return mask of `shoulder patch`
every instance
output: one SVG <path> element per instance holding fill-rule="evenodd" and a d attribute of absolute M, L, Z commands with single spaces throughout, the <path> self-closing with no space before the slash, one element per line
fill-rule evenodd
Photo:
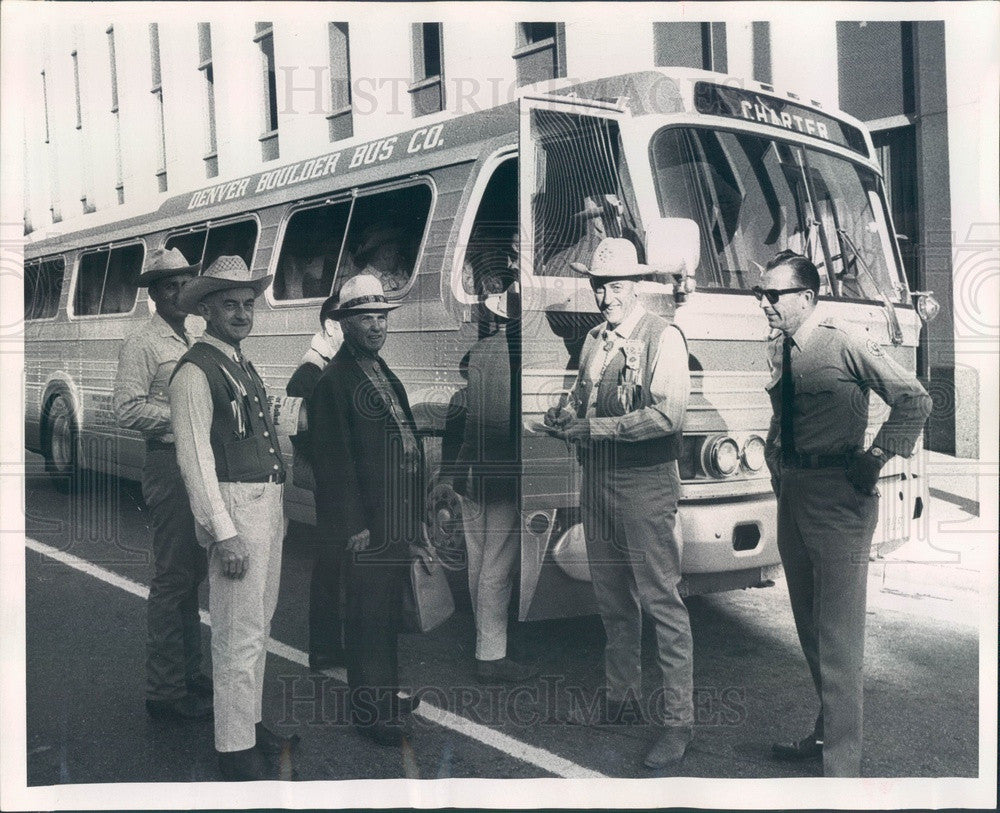
<path fill-rule="evenodd" d="M 865 346 L 869 353 L 877 357 L 884 357 L 884 350 L 878 343 L 871 339 L 867 339 L 865 342 Z"/>

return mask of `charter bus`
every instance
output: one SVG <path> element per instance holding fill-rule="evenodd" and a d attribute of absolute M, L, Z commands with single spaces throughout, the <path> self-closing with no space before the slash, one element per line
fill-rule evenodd
<path fill-rule="evenodd" d="M 222 254 L 240 254 L 256 274 L 274 273 L 245 346 L 272 393 L 281 393 L 316 331 L 319 304 L 355 273 L 376 273 L 400 307 L 391 316 L 384 356 L 406 385 L 427 453 L 430 481 L 453 440 L 463 382 L 461 361 L 473 343 L 496 329 L 483 299 L 519 277 L 522 295 L 521 430 L 521 549 L 518 617 L 525 621 L 595 612 L 578 506 L 578 466 L 567 444 L 530 429 L 572 384 L 585 333 L 600 320 L 588 281 L 570 263 L 586 263 L 602 236 L 627 237 L 656 275 L 642 285 L 647 307 L 677 322 L 688 340 L 692 395 L 683 430 L 681 526 L 685 593 L 692 594 L 762 585 L 779 572 L 774 501 L 762 453 L 770 416 L 765 340 L 769 329 L 751 290 L 769 257 L 788 247 L 812 257 L 823 277 L 819 308 L 860 330 L 911 371 L 922 317 L 933 304 L 908 292 L 871 137 L 857 120 L 771 86 L 702 71 L 664 68 L 589 81 L 524 88 L 516 101 L 476 113 L 423 118 L 418 127 L 370 141 L 347 140 L 303 161 L 268 168 L 168 198 L 153 212 L 55 235 L 31 235 L 25 254 L 25 442 L 58 478 L 84 468 L 138 479 L 144 448 L 139 435 L 117 428 L 110 404 L 120 343 L 150 315 L 150 302 L 135 282 L 148 251 L 173 246 L 204 268 Z M 895 457 L 881 473 L 882 512 L 873 547 L 886 551 L 908 539 L 926 502 L 926 480 L 911 462 Z M 429 537 L 447 563 L 461 561 L 461 531 L 448 506 L 428 498 Z M 288 517 L 311 522 L 312 495 L 288 482 Z M 884 404 L 874 397 L 871 421 L 884 419 Z"/>

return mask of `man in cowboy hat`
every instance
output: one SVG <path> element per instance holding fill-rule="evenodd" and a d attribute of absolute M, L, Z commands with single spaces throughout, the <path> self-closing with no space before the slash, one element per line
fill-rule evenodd
<path fill-rule="evenodd" d="M 343 565 L 347 596 L 345 650 L 350 697 L 351 720 L 359 732 L 381 745 L 399 745 L 415 701 L 399 696 L 397 641 L 409 555 L 409 544 L 420 542 L 420 524 L 424 502 L 421 449 L 416 439 L 414 420 L 403 385 L 379 355 L 387 334 L 388 312 L 399 306 L 388 302 L 382 285 L 376 277 L 362 274 L 349 278 L 339 292 L 339 304 L 332 314 L 340 323 L 345 341 L 318 381 L 308 404 L 308 422 L 314 474 L 318 530 L 327 544 L 339 546 L 344 553 Z"/>
<path fill-rule="evenodd" d="M 213 624 L 212 645 L 214 688 L 215 742 L 222 774 L 226 780 L 265 779 L 271 774 L 261 754 L 278 754 L 291 742 L 269 730 L 262 724 L 262 692 L 267 640 L 278 593 L 284 525 L 282 502 L 285 470 L 263 383 L 240 347 L 253 328 L 254 303 L 272 276 L 254 278 L 240 256 L 222 256 L 183 289 L 178 300 L 180 310 L 201 315 L 206 321 L 205 333 L 178 362 L 170 386 L 172 421 L 180 467 L 191 502 L 199 541 L 209 549 L 209 611 Z"/>
<path fill-rule="evenodd" d="M 638 263 L 635 245 L 623 238 L 605 238 L 598 246 L 589 265 L 576 268 L 589 274 L 598 307 L 606 321 L 589 332 L 581 353 L 578 377 L 566 404 L 548 410 L 545 422 L 556 429 L 555 435 L 577 445 L 584 476 L 580 499 L 593 587 L 606 632 L 606 699 L 599 718 L 604 722 L 625 723 L 636 714 L 641 688 L 640 662 L 642 610 L 651 617 L 656 631 L 657 655 L 662 677 L 662 698 L 647 699 L 645 709 L 656 707 L 663 712 L 661 735 L 646 755 L 645 766 L 656 769 L 681 761 L 693 734 L 692 643 L 688 614 L 678 590 L 681 573 L 681 542 L 676 527 L 680 483 L 677 461 L 690 384 L 685 340 L 677 327 L 645 310 L 639 299 L 638 280 L 654 271 Z"/>
<path fill-rule="evenodd" d="M 142 433 L 146 446 L 141 488 L 153 524 L 152 571 L 147 609 L 146 708 L 152 717 L 179 720 L 202 719 L 212 716 L 212 681 L 201 671 L 201 632 L 197 590 L 206 573 L 206 555 L 195 539 L 194 519 L 178 465 L 170 423 L 171 413 L 167 388 L 172 371 L 192 342 L 185 330 L 186 313 L 178 308 L 178 296 L 200 267 L 188 263 L 179 249 L 151 251 L 137 284 L 147 289 L 156 311 L 141 329 L 127 338 L 121 348 L 112 398 L 118 425 Z"/>

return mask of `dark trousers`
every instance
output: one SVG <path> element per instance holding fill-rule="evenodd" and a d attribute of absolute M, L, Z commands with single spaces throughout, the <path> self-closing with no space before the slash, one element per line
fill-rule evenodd
<path fill-rule="evenodd" d="M 311 539 L 314 543 L 314 560 L 310 585 L 309 614 L 309 655 L 316 657 L 334 657 L 342 647 L 343 637 L 341 611 L 341 563 L 344 553 L 340 545 L 321 542 L 316 542 L 315 528 L 310 528 Z"/>
<path fill-rule="evenodd" d="M 399 687 L 397 651 L 405 580 L 408 574 L 405 545 L 393 545 L 374 555 L 345 553 L 343 562 L 347 597 L 345 625 L 345 648 L 348 682 L 351 693 L 352 722 L 359 725 L 390 721 L 394 715 L 394 698 Z M 373 546 L 378 542 L 373 536 Z"/>
<path fill-rule="evenodd" d="M 196 540 L 193 516 L 174 450 L 147 450 L 142 479 L 142 493 L 151 516 L 153 528 L 153 549 L 152 576 L 147 607 L 147 698 L 161 700 L 177 699 L 187 693 L 186 680 L 199 674 L 201 661 L 201 632 L 197 589 L 207 573 L 206 553 Z"/>
<path fill-rule="evenodd" d="M 608 695 L 618 701 L 641 697 L 641 639 L 643 611 L 652 619 L 656 632 L 657 658 L 662 680 L 663 701 L 653 704 L 663 715 L 664 724 L 690 728 L 693 724 L 693 644 L 688 611 L 678 591 L 681 573 L 682 543 L 677 526 L 677 502 L 681 487 L 676 461 L 631 468 L 617 468 L 606 461 L 592 458 L 585 464 L 581 503 L 588 557 L 594 593 L 606 632 L 605 667 Z"/>
<path fill-rule="evenodd" d="M 816 733 L 822 734 L 824 776 L 856 777 L 860 775 L 863 711 L 863 666 L 867 579 L 870 545 L 878 517 L 878 496 L 860 494 L 849 484 L 842 469 L 829 468 L 816 470 L 786 469 L 782 472 L 778 513 L 778 543 L 798 635 L 822 707 Z"/>

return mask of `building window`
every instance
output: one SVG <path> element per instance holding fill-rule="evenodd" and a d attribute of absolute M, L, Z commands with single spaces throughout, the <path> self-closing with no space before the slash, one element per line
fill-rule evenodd
<path fill-rule="evenodd" d="M 915 111 L 915 65 L 912 23 L 895 21 L 846 22 L 840 21 L 836 25 L 837 39 L 839 105 L 842 110 L 864 121 L 880 120 L 895 116 L 912 116 Z M 870 69 L 877 64 L 878 70 Z"/>
<path fill-rule="evenodd" d="M 766 84 L 772 84 L 772 69 L 770 23 L 766 21 L 753 21 L 752 26 L 752 78 L 756 81 Z"/>
<path fill-rule="evenodd" d="M 157 128 L 158 166 L 156 173 L 159 191 L 164 192 L 168 189 L 167 180 L 165 131 L 159 36 L 157 23 L 149 24 L 151 64 L 151 92 L 154 96 L 156 124 Z"/>
<path fill-rule="evenodd" d="M 659 66 L 687 67 L 720 72 L 728 72 L 728 65 L 725 23 L 699 22 L 659 22 L 653 24 L 654 38 L 654 65 Z"/>
<path fill-rule="evenodd" d="M 108 47 L 110 67 L 111 112 L 114 119 L 114 138 L 116 177 L 115 189 L 118 204 L 124 204 L 124 193 L 119 104 L 117 64 L 114 31 L 113 25 L 107 29 Z"/>
<path fill-rule="evenodd" d="M 331 22 L 328 26 L 330 66 L 331 70 L 330 91 L 329 138 L 334 141 L 350 138 L 353 134 L 349 32 L 348 22 Z"/>
<path fill-rule="evenodd" d="M 47 87 L 47 79 L 45 70 L 41 70 L 43 104 L 44 126 L 44 143 L 48 144 L 50 140 L 49 121 L 49 111 Z"/>
<path fill-rule="evenodd" d="M 217 139 L 214 82 L 214 73 L 211 36 L 211 24 L 206 22 L 198 23 L 199 61 L 199 70 L 202 76 L 203 95 L 207 133 L 206 153 L 204 157 L 206 177 L 217 177 L 218 171 Z"/>
<path fill-rule="evenodd" d="M 256 32 L 254 39 L 260 50 L 260 61 L 262 77 L 263 109 L 263 131 L 259 139 L 261 143 L 263 161 L 273 160 L 279 157 L 278 136 L 278 116 L 274 43 L 272 22 L 256 22 Z"/>
<path fill-rule="evenodd" d="M 127 313 L 134 309 L 137 291 L 137 281 L 142 267 L 144 248 L 140 243 L 87 253 L 81 257 L 74 299 L 74 315 L 79 316 Z"/>
<path fill-rule="evenodd" d="M 409 88 L 413 105 L 413 116 L 417 117 L 443 110 L 445 105 L 443 75 L 442 23 L 413 23 L 412 30 L 413 81 Z"/>
<path fill-rule="evenodd" d="M 566 76 L 565 23 L 545 22 L 523 22 L 515 24 L 515 38 L 516 46 L 513 56 L 516 64 L 517 82 L 519 86 Z"/>

